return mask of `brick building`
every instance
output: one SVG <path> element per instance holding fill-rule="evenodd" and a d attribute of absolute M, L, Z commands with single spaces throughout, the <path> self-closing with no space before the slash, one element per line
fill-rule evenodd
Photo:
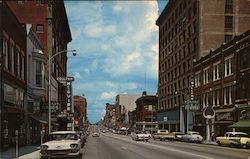
<path fill-rule="evenodd" d="M 75 111 L 75 120 L 76 122 L 77 120 L 77 124 L 75 121 L 75 128 L 76 127 L 80 130 L 87 128 L 87 101 L 85 97 L 81 96 L 75 96 L 73 97 L 75 110 L 74 113 Z"/>
<path fill-rule="evenodd" d="M 202 114 L 202 113 L 206 107 L 213 109 L 215 113 L 215 117 L 209 121 L 209 125 L 212 133 L 213 131 L 216 136 L 222 135 L 226 132 L 232 130 L 229 126 L 236 122 L 240 120 L 250 120 L 249 110 L 250 112 L 249 100 L 250 96 L 249 91 L 249 71 L 250 55 L 249 57 L 250 49 L 250 30 L 241 35 L 237 36 L 231 41 L 227 43 L 222 45 L 217 49 L 211 52 L 206 56 L 202 58 L 194 64 L 195 80 L 195 84 L 194 93 L 195 97 L 199 102 L 202 108 L 195 114 L 195 118 L 194 122 L 196 130 L 200 131 L 202 134 L 206 134 L 206 123 L 205 119 Z M 245 129 L 247 133 L 249 133 L 250 123 L 249 121 L 249 126 L 245 127 L 239 124 L 234 127 L 238 128 Z"/>
<path fill-rule="evenodd" d="M 146 92 L 143 92 L 142 96 L 136 100 L 136 108 L 135 112 L 136 118 L 136 130 L 140 131 L 144 131 L 152 133 L 156 132 L 157 123 L 156 116 L 156 110 L 158 102 L 158 97 L 154 95 L 147 95 Z"/>
<path fill-rule="evenodd" d="M 19 134 L 19 141 L 20 145 L 26 144 L 26 135 L 27 130 L 25 124 L 25 106 L 26 86 L 26 31 L 24 27 L 20 24 L 18 20 L 15 16 L 11 11 L 11 10 L 5 2 L 0 2 L 0 7 L 1 19 L 0 17 L 2 23 L 1 28 L 1 40 L 0 69 L 0 94 L 1 130 L 1 149 L 4 149 L 15 144 L 15 131 L 18 130 Z"/>
<path fill-rule="evenodd" d="M 200 0 L 170 0 L 156 22 L 159 27 L 159 71 L 158 90 L 159 102 L 157 115 L 160 122 L 164 122 L 162 117 L 168 118 L 167 124 L 175 130 L 185 131 L 193 128 L 193 112 L 190 112 L 189 107 L 184 107 L 184 102 L 192 99 L 191 90 L 191 81 L 193 81 L 193 62 L 208 54 L 212 48 L 217 48 L 224 42 L 230 41 L 233 37 L 242 33 L 249 29 L 250 25 L 250 5 L 248 0 L 240 0 L 236 1 L 230 0 Z"/>
<path fill-rule="evenodd" d="M 19 21 L 23 24 L 31 24 L 34 30 L 38 36 L 41 42 L 42 46 L 42 51 L 49 57 L 53 55 L 62 50 L 67 50 L 67 44 L 72 40 L 69 26 L 65 8 L 64 3 L 62 0 L 53 1 L 49 0 L 43 1 L 7 1 L 8 5 L 12 10 Z M 64 85 L 60 83 L 55 79 L 58 77 L 67 77 L 67 57 L 66 53 L 57 56 L 52 60 L 51 65 L 51 95 L 52 107 L 58 107 L 59 111 L 65 109 L 66 105 L 66 89 Z M 47 112 L 48 110 L 48 64 L 45 70 L 46 71 L 45 78 L 46 97 L 43 101 L 39 103 L 42 111 Z M 56 120 L 56 114 L 52 114 L 53 124 Z"/>

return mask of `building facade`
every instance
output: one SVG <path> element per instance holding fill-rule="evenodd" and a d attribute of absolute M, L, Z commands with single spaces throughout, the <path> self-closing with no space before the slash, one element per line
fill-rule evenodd
<path fill-rule="evenodd" d="M 62 0 L 54 1 L 48 0 L 43 1 L 7 1 L 8 4 L 12 11 L 20 22 L 20 23 L 25 24 L 31 24 L 34 30 L 38 36 L 42 45 L 42 51 L 49 57 L 63 50 L 67 50 L 67 44 L 72 40 L 71 35 L 64 3 Z M 51 103 L 52 107 L 57 107 L 60 111 L 66 109 L 66 87 L 61 83 L 57 81 L 57 77 L 67 77 L 67 57 L 66 53 L 54 57 L 51 61 Z M 45 78 L 46 98 L 40 103 L 42 111 L 48 112 L 48 82 L 49 78 L 48 71 L 48 65 L 46 65 L 45 70 Z M 52 113 L 52 123 L 55 123 L 57 114 Z M 52 124 L 55 126 L 57 124 Z"/>
<path fill-rule="evenodd" d="M 87 128 L 87 101 L 85 97 L 81 96 L 74 96 L 73 99 L 74 99 L 74 103 L 75 111 L 74 110 L 75 116 L 75 121 L 76 121 L 78 122 L 74 122 L 76 123 L 74 124 L 77 129 L 78 127 L 78 130 L 82 130 Z"/>
<path fill-rule="evenodd" d="M 240 0 L 236 1 L 230 0 L 223 0 L 219 1 L 215 0 L 189 0 L 170 0 L 156 22 L 159 27 L 159 60 L 158 91 L 159 101 L 157 117 L 160 122 L 164 122 L 164 117 L 169 120 L 165 121 L 175 130 L 185 131 L 193 129 L 193 112 L 189 110 L 190 105 L 184 106 L 188 102 L 193 100 L 192 90 L 194 78 L 193 69 L 193 62 L 209 54 L 211 49 L 219 47 L 222 43 L 230 41 L 234 36 L 239 35 L 247 30 L 250 25 L 250 6 L 248 0 Z"/>
<path fill-rule="evenodd" d="M 156 110 L 158 102 L 158 97 L 153 95 L 147 95 L 146 92 L 143 92 L 142 96 L 136 100 L 136 111 L 135 109 L 136 119 L 135 126 L 137 131 L 141 131 L 151 133 L 151 134 L 156 132 L 157 130 L 157 125 L 158 127 L 156 116 Z"/>
<path fill-rule="evenodd" d="M 250 30 L 241 35 L 237 36 L 231 41 L 227 43 L 222 45 L 217 49 L 211 52 L 206 56 L 202 58 L 194 64 L 195 80 L 194 96 L 199 102 L 201 107 L 200 110 L 195 113 L 195 118 L 194 123 L 195 129 L 199 131 L 206 136 L 212 137 L 212 135 L 219 136 L 223 134 L 228 131 L 232 131 L 231 125 L 236 122 L 242 120 L 250 120 L 249 111 L 249 71 L 246 71 L 249 69 L 250 57 L 249 59 L 250 47 Z M 213 119 L 206 121 L 203 115 L 204 109 L 213 109 L 215 114 Z M 250 123 L 248 127 L 241 125 L 235 127 L 249 133 Z"/>
<path fill-rule="evenodd" d="M 19 134 L 19 141 L 20 145 L 26 145 L 26 135 L 27 129 L 25 125 L 25 107 L 26 85 L 26 38 L 27 38 L 25 29 L 19 22 L 8 6 L 5 2 L 1 2 L 0 8 L 2 25 L 1 28 L 1 68 L 0 66 L 1 72 L 1 81 L 0 85 L 1 91 L 1 99 L 0 103 L 1 115 L 1 148 L 5 149 L 15 144 L 15 131 L 17 130 Z"/>

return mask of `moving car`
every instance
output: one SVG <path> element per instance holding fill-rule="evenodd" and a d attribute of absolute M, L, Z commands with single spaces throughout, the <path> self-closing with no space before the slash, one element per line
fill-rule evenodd
<path fill-rule="evenodd" d="M 136 132 L 138 133 L 132 132 L 131 135 L 132 140 L 134 140 L 139 141 L 137 140 L 142 141 L 148 141 L 149 140 L 151 135 L 149 134 L 148 134 L 141 132 Z"/>
<path fill-rule="evenodd" d="M 92 137 L 100 137 L 99 133 L 95 132 L 92 134 Z"/>
<path fill-rule="evenodd" d="M 77 158 L 81 158 L 80 150 L 81 148 L 81 141 L 79 133 L 75 131 L 55 131 L 57 132 L 53 132 L 48 136 L 49 141 L 44 143 L 45 144 L 41 144 L 40 149 L 40 155 L 42 159 L 49 158 L 69 158 L 67 157 L 73 158 L 71 157 Z"/>
<path fill-rule="evenodd" d="M 216 141 L 218 145 L 227 145 L 231 147 L 244 147 L 249 148 L 250 146 L 250 139 L 248 135 L 249 134 L 247 134 L 243 132 L 226 132 L 224 136 L 220 137 L 216 137 Z"/>
<path fill-rule="evenodd" d="M 201 136 L 199 132 L 192 131 L 188 131 L 185 135 L 182 136 L 182 141 L 189 142 L 202 143 L 204 140 L 202 136 Z"/>

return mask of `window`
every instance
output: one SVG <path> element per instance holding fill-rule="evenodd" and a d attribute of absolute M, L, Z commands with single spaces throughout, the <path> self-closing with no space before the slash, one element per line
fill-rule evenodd
<path fill-rule="evenodd" d="M 207 107 L 208 105 L 208 93 L 204 93 L 203 96 L 203 108 Z"/>
<path fill-rule="evenodd" d="M 220 78 L 220 73 L 221 75 L 220 70 L 220 63 L 218 63 L 214 64 L 213 68 L 214 66 L 213 71 L 213 80 L 216 81 L 214 80 L 219 80 Z"/>
<path fill-rule="evenodd" d="M 196 72 L 198 73 L 195 73 L 195 87 L 199 87 L 201 85 L 200 78 L 200 72 Z"/>
<path fill-rule="evenodd" d="M 203 84 L 205 84 L 209 83 L 209 66 L 207 69 L 206 67 L 203 71 Z"/>
<path fill-rule="evenodd" d="M 5 59 L 4 64 L 5 68 L 8 69 L 8 53 L 9 55 L 8 50 L 8 45 L 7 40 L 3 40 L 3 47 L 4 61 Z"/>
<path fill-rule="evenodd" d="M 24 0 L 17 0 L 17 3 L 20 4 L 24 4 Z"/>
<path fill-rule="evenodd" d="M 21 53 L 17 52 L 17 74 L 19 78 L 20 76 L 20 54 Z"/>
<path fill-rule="evenodd" d="M 215 90 L 213 93 L 213 106 L 219 106 L 220 105 L 219 102 L 219 90 Z"/>
<path fill-rule="evenodd" d="M 226 0 L 225 3 L 225 13 L 233 13 L 233 0 Z"/>
<path fill-rule="evenodd" d="M 44 25 L 42 24 L 37 24 L 36 28 L 36 32 L 40 33 L 44 32 Z"/>
<path fill-rule="evenodd" d="M 36 61 L 36 86 L 39 87 L 43 87 L 44 85 L 44 67 L 41 61 Z"/>
<path fill-rule="evenodd" d="M 228 87 L 224 88 L 224 104 L 227 105 L 232 104 L 232 87 Z"/>
<path fill-rule="evenodd" d="M 224 65 L 225 73 L 225 77 L 232 75 L 233 73 L 232 65 L 233 57 L 227 57 L 229 58 L 225 58 L 225 67 Z"/>
<path fill-rule="evenodd" d="M 10 48 L 11 55 L 10 58 L 11 56 L 11 61 L 9 67 L 12 72 L 12 73 L 16 73 L 14 72 L 15 68 L 14 69 L 15 61 L 15 56 L 14 47 L 12 44 Z"/>
<path fill-rule="evenodd" d="M 224 35 L 224 42 L 227 43 L 232 40 L 232 37 L 234 36 L 230 35 Z"/>
<path fill-rule="evenodd" d="M 225 32 L 232 32 L 233 30 L 233 17 L 231 16 L 225 16 Z"/>

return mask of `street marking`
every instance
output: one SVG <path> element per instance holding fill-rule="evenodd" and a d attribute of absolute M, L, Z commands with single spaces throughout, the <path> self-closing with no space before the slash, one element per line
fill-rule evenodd
<path fill-rule="evenodd" d="M 158 148 L 167 150 L 172 151 L 179 153 L 182 153 L 187 155 L 196 157 L 202 159 L 214 159 L 214 158 L 207 156 L 196 154 L 185 151 L 179 150 L 174 148 L 166 147 L 159 145 L 152 144 L 144 142 L 135 142 L 138 144 L 143 144 L 147 146 L 153 146 Z M 129 141 L 131 141 L 126 138 L 121 138 L 114 136 L 110 136 L 106 135 L 104 136 L 115 138 L 120 140 Z M 135 143 L 134 141 L 133 143 Z"/>
<path fill-rule="evenodd" d="M 123 146 L 121 148 L 125 150 L 127 150 L 127 148 Z"/>

